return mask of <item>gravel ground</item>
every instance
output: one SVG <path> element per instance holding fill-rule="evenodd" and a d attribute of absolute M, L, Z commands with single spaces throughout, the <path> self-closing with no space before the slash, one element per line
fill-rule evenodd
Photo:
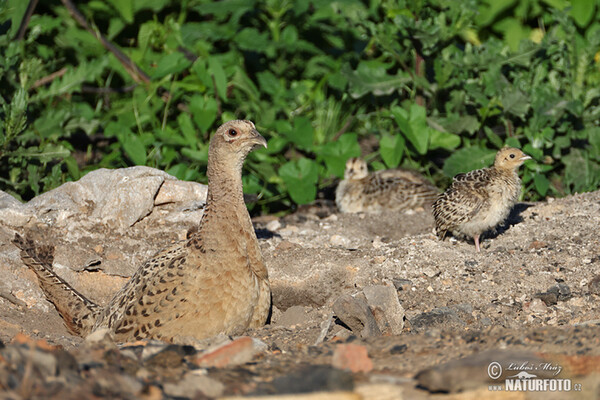
<path fill-rule="evenodd" d="M 11 267 L 11 272 L 19 277 L 22 287 L 0 293 L 0 339 L 7 344 L 3 352 L 18 346 L 40 347 L 34 340 L 44 339 L 53 349 L 51 353 L 62 363 L 67 353 L 77 361 L 73 370 L 79 381 L 102 386 L 98 381 L 103 373 L 127 377 L 119 396 L 130 398 L 195 398 L 243 395 L 258 395 L 320 391 L 352 394 L 345 398 L 500 398 L 508 393 L 489 390 L 488 365 L 493 361 L 538 363 L 540 359 L 562 370 L 556 377 L 571 379 L 577 388 L 568 393 L 512 392 L 513 398 L 535 398 L 548 395 L 552 398 L 600 398 L 600 236 L 600 191 L 532 204 L 517 204 L 506 225 L 484 239 L 481 253 L 476 253 L 472 242 L 448 239 L 442 242 L 433 235 L 433 219 L 427 210 L 401 214 L 343 215 L 335 213 L 329 203 L 308 207 L 282 218 L 267 216 L 254 219 L 271 280 L 274 306 L 270 324 L 247 334 L 264 345 L 248 363 L 222 365 L 199 369 L 193 354 L 181 345 L 176 352 L 180 368 L 168 375 L 163 364 L 154 374 L 139 373 L 149 369 L 148 359 L 136 358 L 131 372 L 119 357 L 96 367 L 83 367 L 83 359 L 107 359 L 107 353 L 122 355 L 125 350 L 102 342 L 94 347 L 67 333 L 53 307 L 42 298 L 33 274 L 22 265 Z M 94 300 L 103 303 L 126 280 L 117 273 L 97 270 L 75 272 L 75 268 L 58 268 L 59 272 Z M 2 352 L 0 382 L 10 395 L 23 397 L 23 374 L 7 379 L 13 361 Z M 370 302 L 369 292 L 388 293 L 393 288 L 401 307 L 387 302 L 377 311 Z M 137 250 L 143 255 L 182 234 L 176 232 L 168 236 L 154 235 Z M 10 246 L 8 233 L 0 236 L 0 260 L 18 255 Z M 38 225 L 38 235 L 60 246 L 62 233 Z M 95 232 L 100 244 L 119 248 L 109 230 Z M 369 303 L 364 316 L 347 304 L 335 303 L 348 295 L 358 304 Z M 74 396 L 76 384 L 56 388 L 56 395 Z M 183 394 L 168 388 L 169 382 L 193 385 Z M 143 223 L 130 233 L 133 239 L 143 236 Z M 362 330 L 366 318 L 374 318 L 373 330 Z M 203 386 L 188 376 L 193 371 L 205 380 Z M 355 364 L 348 364 L 344 357 L 356 350 Z M 33 375 L 27 379 L 47 382 L 48 375 Z M 16 333 L 23 332 L 28 340 L 14 341 Z M 131 251 L 132 244 L 124 240 L 124 251 Z M 203 354 L 207 349 L 197 345 L 196 352 Z M 94 396 L 109 396 L 100 389 Z M 400 332 L 390 327 L 399 322 Z M 55 371 L 54 381 L 63 375 Z M 342 317 L 342 311 L 355 318 Z M 48 391 L 37 394 L 50 397 Z"/>

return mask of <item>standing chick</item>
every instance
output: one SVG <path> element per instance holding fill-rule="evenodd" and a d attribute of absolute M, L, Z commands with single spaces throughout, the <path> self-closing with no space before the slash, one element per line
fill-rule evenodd
<path fill-rule="evenodd" d="M 185 240 L 170 245 L 145 262 L 105 307 L 101 307 L 83 296 L 57 275 L 52 268 L 53 250 L 45 246 L 38 246 L 17 234 L 13 242 L 21 249 L 21 258 L 38 276 L 43 291 L 62 316 L 67 327 L 72 333 L 84 336 L 100 328 L 108 328 L 119 342 L 151 338 L 171 342 L 189 338 L 202 339 L 219 334 L 240 335 L 248 328 L 261 327 L 266 321 L 269 313 L 271 292 L 267 272 L 253 227 L 243 199 L 241 171 L 244 160 L 251 150 L 268 144 L 250 121 L 237 120 L 227 122 L 217 129 L 210 142 L 208 156 L 208 196 L 200 227 Z"/>
<path fill-rule="evenodd" d="M 367 212 L 371 213 L 386 210 L 402 210 L 413 209 L 433 202 L 438 194 L 438 190 L 418 173 L 399 169 L 377 171 L 369 175 L 366 162 L 358 158 L 350 158 L 346 163 L 344 178 L 339 184 L 336 190 L 336 204 L 341 212 L 346 213 Z"/>
<path fill-rule="evenodd" d="M 442 241 L 448 230 L 458 235 L 463 234 L 473 238 L 478 252 L 480 251 L 480 236 L 485 232 L 493 228 L 505 220 L 520 194 L 521 190 L 521 183 L 517 171 L 524 161 L 532 158 L 515 148 L 502 148 L 496 155 L 493 167 L 476 170 L 455 176 L 450 187 L 436 199 L 433 205 L 433 214 L 436 225 L 436 233 Z"/>

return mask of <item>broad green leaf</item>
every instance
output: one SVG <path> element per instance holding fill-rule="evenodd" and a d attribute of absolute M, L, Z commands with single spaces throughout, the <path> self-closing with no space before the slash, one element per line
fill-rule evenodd
<path fill-rule="evenodd" d="M 361 61 L 356 70 L 347 74 L 350 87 L 350 93 L 353 98 L 357 99 L 369 93 L 378 96 L 388 95 L 402 88 L 405 83 L 409 82 L 411 78 L 409 74 L 402 71 L 398 70 L 395 75 L 389 75 L 384 64 L 374 61 Z"/>
<path fill-rule="evenodd" d="M 359 146 L 356 134 L 342 134 L 338 140 L 329 142 L 324 145 L 319 149 L 317 149 L 317 154 L 324 159 L 328 171 L 327 174 L 334 175 L 340 178 L 344 177 L 345 165 L 346 161 L 350 158 L 360 156 L 360 146 Z"/>
<path fill-rule="evenodd" d="M 133 4 L 134 0 L 107 0 L 120 14 L 127 23 L 131 24 L 133 21 Z"/>
<path fill-rule="evenodd" d="M 435 149 L 440 148 L 448 150 L 452 150 L 456 148 L 460 145 L 461 141 L 460 136 L 451 133 L 443 132 L 434 129 L 430 129 L 430 140 L 429 149 Z"/>
<path fill-rule="evenodd" d="M 146 149 L 140 138 L 136 135 L 130 132 L 122 134 L 119 138 L 124 150 L 127 155 L 135 165 L 145 165 L 147 156 Z"/>
<path fill-rule="evenodd" d="M 453 153 L 446 160 L 443 167 L 443 171 L 446 176 L 453 177 L 458 174 L 468 172 L 477 169 L 488 167 L 492 165 L 495 157 L 496 151 L 480 147 L 469 147 L 460 149 Z"/>
<path fill-rule="evenodd" d="M 214 57 L 210 57 L 208 60 L 209 69 L 214 81 L 219 96 L 223 101 L 227 101 L 227 82 L 225 74 L 220 62 Z"/>
<path fill-rule="evenodd" d="M 313 143 L 314 129 L 312 126 L 311 121 L 305 117 L 298 117 L 293 120 L 293 126 L 291 131 L 286 135 L 288 139 L 294 143 L 299 147 L 303 149 L 310 149 Z"/>
<path fill-rule="evenodd" d="M 163 57 L 159 60 L 156 68 L 151 75 L 153 79 L 158 79 L 170 74 L 180 73 L 191 65 L 192 61 L 188 60 L 185 55 L 179 52 L 174 52 Z"/>
<path fill-rule="evenodd" d="M 545 197 L 548 191 L 550 184 L 550 182 L 544 175 L 536 174 L 534 176 L 534 183 L 536 190 L 540 195 L 540 196 Z"/>
<path fill-rule="evenodd" d="M 291 161 L 281 166 L 278 172 L 280 177 L 284 182 L 292 200 L 298 204 L 307 204 L 313 201 L 316 197 L 316 184 L 318 180 L 318 169 L 315 162 L 305 158 L 295 161 Z"/>
<path fill-rule="evenodd" d="M 595 8 L 598 3 L 594 0 L 571 0 L 571 6 L 570 14 L 578 25 L 582 28 L 587 26 L 595 14 Z"/>
<path fill-rule="evenodd" d="M 207 132 L 212 125 L 216 119 L 217 115 L 217 105 L 216 101 L 212 98 L 205 99 L 204 97 L 197 95 L 191 99 L 189 106 L 193 116 L 194 121 L 198 126 L 202 132 Z"/>
<path fill-rule="evenodd" d="M 402 136 L 398 134 L 394 135 L 383 135 L 380 140 L 379 144 L 380 146 L 380 153 L 383 160 L 388 168 L 396 168 L 400 163 L 405 147 L 405 142 Z"/>

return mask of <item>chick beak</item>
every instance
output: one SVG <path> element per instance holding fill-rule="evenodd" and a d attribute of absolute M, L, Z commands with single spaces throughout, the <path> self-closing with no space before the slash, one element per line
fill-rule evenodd
<path fill-rule="evenodd" d="M 523 161 L 528 160 L 533 158 L 527 155 L 523 155 L 520 159 L 520 161 Z"/>
<path fill-rule="evenodd" d="M 262 146 L 265 148 L 267 148 L 267 142 L 266 140 L 257 130 L 253 129 L 252 132 L 253 137 L 252 139 L 252 143 L 256 146 Z"/>

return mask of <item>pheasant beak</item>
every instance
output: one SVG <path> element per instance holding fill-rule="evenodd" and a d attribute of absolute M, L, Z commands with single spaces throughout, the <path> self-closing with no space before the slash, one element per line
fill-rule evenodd
<path fill-rule="evenodd" d="M 520 159 L 520 161 L 523 161 L 528 160 L 533 158 L 527 155 L 523 155 Z"/>
<path fill-rule="evenodd" d="M 267 149 L 267 142 L 266 140 L 257 130 L 253 129 L 251 133 L 252 133 L 252 135 L 251 142 L 256 146 L 262 146 Z"/>

